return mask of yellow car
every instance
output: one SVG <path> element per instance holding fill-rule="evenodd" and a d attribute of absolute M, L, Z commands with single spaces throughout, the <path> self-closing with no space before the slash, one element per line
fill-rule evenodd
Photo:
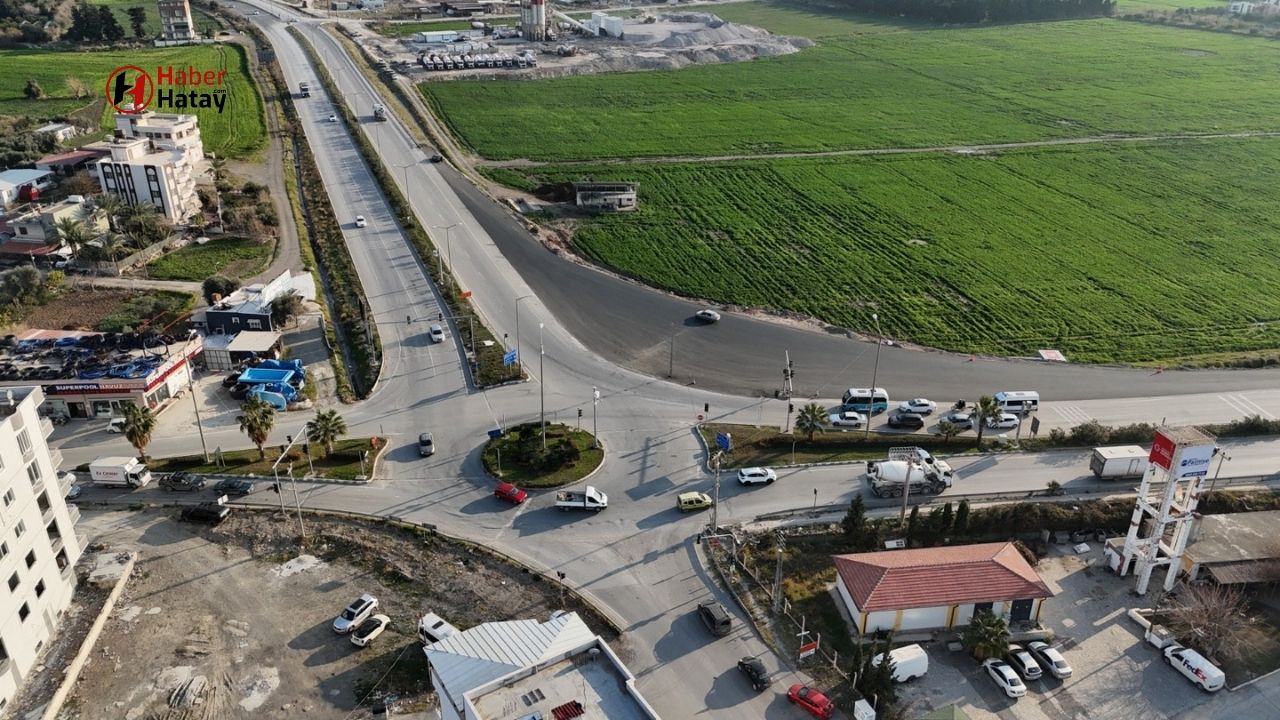
<path fill-rule="evenodd" d="M 711 507 L 713 504 L 712 498 L 707 494 L 699 492 L 689 492 L 678 495 L 677 499 L 677 509 L 684 512 L 703 509 Z"/>

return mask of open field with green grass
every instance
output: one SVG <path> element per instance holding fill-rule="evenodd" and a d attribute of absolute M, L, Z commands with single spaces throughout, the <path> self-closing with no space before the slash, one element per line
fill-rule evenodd
<path fill-rule="evenodd" d="M 223 467 L 219 467 L 216 463 L 205 463 L 202 455 L 195 455 L 165 458 L 148 458 L 147 466 L 154 472 L 171 472 L 184 471 L 201 474 L 257 475 L 260 484 L 255 492 L 269 491 L 273 476 L 271 466 L 280 456 L 275 444 L 267 447 L 266 460 L 260 459 L 257 448 L 222 452 Z M 387 445 L 382 441 L 376 449 L 371 447 L 370 438 L 346 438 L 335 441 L 333 453 L 326 454 L 323 447 L 313 443 L 311 447 L 312 456 L 311 465 L 319 478 L 354 480 L 362 474 L 360 453 L 368 451 L 369 455 L 364 464 L 364 474 L 368 475 L 374 461 Z M 309 471 L 308 462 L 301 448 L 292 448 L 287 461 L 294 466 L 294 476 L 300 478 Z M 281 464 L 282 475 L 286 465 Z"/>
<path fill-rule="evenodd" d="M 23 49 L 19 50 L 0 50 L 0 115 L 22 115 L 43 118 L 63 116 L 101 98 L 105 81 L 110 72 L 122 63 L 119 52 L 59 52 Z M 229 95 L 224 112 L 220 114 L 214 109 L 193 111 L 199 118 L 206 153 L 216 152 L 219 157 L 245 157 L 257 151 L 265 142 L 265 120 L 262 102 L 249 74 L 245 53 L 237 44 L 129 50 L 129 62 L 150 69 L 163 65 L 192 66 L 203 69 L 226 69 Z M 26 99 L 23 92 L 27 78 L 35 78 L 49 97 L 38 101 Z M 89 96 L 78 100 L 66 83 L 69 77 L 79 78 L 86 85 Z M 109 127 L 109 116 L 103 111 L 103 128 Z"/>
<path fill-rule="evenodd" d="M 778 2 L 743 2 L 716 6 L 706 10 L 729 22 L 745 24 L 765 29 L 775 34 L 804 37 L 819 41 L 825 38 L 846 38 L 869 34 L 910 29 L 928 29 L 929 26 L 881 17 L 874 17 L 840 12 L 834 9 L 812 8 Z"/>
<path fill-rule="evenodd" d="M 134 33 L 127 10 L 134 7 L 142 7 L 146 11 L 145 38 L 149 40 L 159 34 L 161 29 L 158 8 L 154 1 L 149 2 L 145 0 L 93 0 L 90 5 L 111 7 L 120 25 L 124 30 L 128 38 L 134 38 Z M 193 5 L 191 9 L 193 19 L 199 32 L 202 36 L 206 29 L 212 29 L 216 32 L 221 27 L 215 20 Z"/>
<path fill-rule="evenodd" d="M 264 270 L 271 257 L 271 246 L 267 243 L 244 238 L 219 238 L 202 245 L 192 244 L 156 259 L 147 266 L 148 277 L 155 279 L 191 281 L 199 282 L 215 274 L 240 279 L 252 276 Z"/>
<path fill-rule="evenodd" d="M 559 160 L 616 157 L 705 156 L 1007 142 L 1101 135 L 1247 131 L 1278 128 L 1274 110 L 1280 99 L 1272 68 L 1280 57 L 1280 48 L 1266 40 L 1104 19 L 973 28 L 883 32 L 826 40 L 818 47 L 784 57 L 671 71 L 597 75 L 538 81 L 432 82 L 421 86 L 432 105 L 469 147 L 487 157 Z M 502 122 L 493 122 L 494 107 L 502 107 Z"/>
<path fill-rule="evenodd" d="M 1280 233 L 1274 185 L 1280 174 L 1280 138 L 1127 145 L 1056 147 L 985 156 L 935 154 L 801 159 L 670 165 L 582 166 L 526 170 L 540 181 L 627 179 L 641 183 L 640 211 L 585 220 L 577 233 L 577 250 L 589 258 L 652 285 L 719 302 L 789 309 L 845 327 L 868 328 L 875 311 L 888 337 L 959 351 L 1031 356 L 1039 348 L 1061 348 L 1072 361 L 1137 361 L 1280 346 L 1280 297 L 1268 290 L 1280 284 L 1280 265 L 1274 262 L 1274 240 Z"/>
<path fill-rule="evenodd" d="M 406 37 L 418 32 L 457 31 L 471 30 L 473 20 L 447 20 L 398 23 L 389 23 L 375 27 L 378 33 L 387 37 Z M 479 21 L 494 25 L 516 25 L 519 21 L 518 16 L 482 17 Z"/>

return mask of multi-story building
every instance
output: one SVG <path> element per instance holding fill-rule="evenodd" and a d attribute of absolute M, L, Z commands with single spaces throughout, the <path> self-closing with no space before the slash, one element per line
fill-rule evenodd
<path fill-rule="evenodd" d="M 0 578 L 8 587 L 0 590 L 0 714 L 10 702 L 34 667 L 42 647 L 51 638 L 77 587 L 74 566 L 83 551 L 73 529 L 80 514 L 63 501 L 70 483 L 61 481 L 56 470 L 62 462 L 60 452 L 50 450 L 45 441 L 52 430 L 51 422 L 36 413 L 45 396 L 39 387 L 0 389 Z"/>
<path fill-rule="evenodd" d="M 197 39 L 197 31 L 192 17 L 189 0 L 158 0 L 158 8 L 161 24 L 161 35 L 164 40 L 171 41 L 192 41 Z"/>
<path fill-rule="evenodd" d="M 147 111 L 137 114 L 117 113 L 115 119 L 116 136 L 120 137 L 150 140 L 156 149 L 185 152 L 190 163 L 196 164 L 204 160 L 202 141 L 197 116 L 180 114 L 164 114 Z"/>
<path fill-rule="evenodd" d="M 91 147 L 108 149 L 111 155 L 98 160 L 93 166 L 94 175 L 103 191 L 119 196 L 126 204 L 152 203 L 170 222 L 184 223 L 202 209 L 196 189 L 196 169 L 189 153 L 178 150 L 158 150 L 150 139 L 132 138 L 117 138 L 107 142 L 95 143 Z"/>

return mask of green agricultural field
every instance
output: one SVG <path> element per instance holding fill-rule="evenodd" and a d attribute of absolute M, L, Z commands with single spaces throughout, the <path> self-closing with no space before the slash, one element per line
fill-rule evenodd
<path fill-rule="evenodd" d="M 928 26 L 883 18 L 879 18 L 816 8 L 772 2 L 742 2 L 715 6 L 706 10 L 729 22 L 746 24 L 765 29 L 775 34 L 796 36 L 819 40 L 827 38 L 853 37 L 867 34 L 916 28 L 920 29 Z"/>
<path fill-rule="evenodd" d="M 544 181 L 627 179 L 641 183 L 641 209 L 633 214 L 606 215 L 584 222 L 576 236 L 580 253 L 652 285 L 719 302 L 789 309 L 845 327 L 866 328 L 877 311 L 886 334 L 901 340 L 964 352 L 1028 355 L 1041 348 L 1060 348 L 1074 361 L 1137 361 L 1280 346 L 1280 265 L 1275 262 L 1275 240 L 1280 234 L 1275 188 L 1280 179 L 1280 138 L 1104 146 L 1063 146 L 988 156 L 941 154 L 791 159 L 697 164 L 577 166 L 526 170 Z"/>
<path fill-rule="evenodd" d="M 201 281 L 215 274 L 219 274 L 238 279 L 252 276 L 264 270 L 270 260 L 271 250 L 270 244 L 245 238 L 219 238 L 202 245 L 193 244 L 156 259 L 147 265 L 148 276 L 154 279 L 192 281 Z"/>
<path fill-rule="evenodd" d="M 388 23 L 377 27 L 375 31 L 387 37 L 406 37 L 418 32 L 447 31 L 451 30 L 458 31 L 471 30 L 473 20 L 449 20 L 396 23 Z M 481 18 L 477 20 L 494 25 L 517 25 L 519 20 L 517 16 L 498 16 Z"/>
<path fill-rule="evenodd" d="M 37 50 L 0 50 L 0 115 L 22 115 L 43 118 L 65 116 L 102 98 L 107 75 L 124 61 L 147 68 L 164 65 L 191 65 L 203 69 L 228 69 L 228 99 L 224 114 L 213 109 L 193 111 L 199 118 L 206 153 L 215 152 L 221 157 L 242 157 L 253 154 L 265 141 L 265 121 L 262 101 L 249 74 L 245 52 L 239 45 L 218 45 L 128 50 L 127 55 L 116 52 L 56 52 Z M 35 102 L 24 97 L 23 92 L 27 79 L 36 79 L 49 97 Z M 86 87 L 88 96 L 77 99 L 68 84 L 70 77 L 79 78 Z M 111 121 L 104 109 L 103 128 L 111 127 Z"/>
<path fill-rule="evenodd" d="M 141 7 L 145 9 L 147 18 L 144 28 L 146 33 L 145 38 L 149 39 L 159 34 L 161 28 L 157 6 L 154 0 L 95 0 L 89 4 L 96 6 L 102 5 L 111 7 L 127 37 L 133 38 L 134 34 L 127 11 L 131 7 Z M 193 19 L 199 32 L 203 34 L 206 29 L 218 30 L 221 26 L 212 18 L 193 5 L 192 10 Z"/>
<path fill-rule="evenodd" d="M 1275 108 L 1280 106 L 1280 86 L 1274 72 L 1280 49 L 1267 40 L 1104 19 L 1083 21 L 881 33 L 826 41 L 818 47 L 784 57 L 671 71 L 597 75 L 539 81 L 429 82 L 421 86 L 431 104 L 470 147 L 486 157 L 558 160 L 634 157 L 746 155 L 789 151 L 812 152 L 844 149 L 1012 142 L 1118 133 L 1127 134 L 1246 131 L 1277 128 Z"/>

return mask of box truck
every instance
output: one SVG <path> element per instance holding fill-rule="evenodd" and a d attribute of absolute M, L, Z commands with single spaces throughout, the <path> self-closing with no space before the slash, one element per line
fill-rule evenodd
<path fill-rule="evenodd" d="M 140 488 L 150 483 L 152 479 L 149 469 L 136 458 L 132 457 L 102 457 L 90 463 L 90 473 L 92 481 L 96 485 L 107 487 L 117 487 Z"/>
<path fill-rule="evenodd" d="M 1090 469 L 1098 479 L 1107 480 L 1129 478 L 1141 478 L 1147 470 L 1149 453 L 1141 446 L 1133 445 L 1129 446 L 1105 447 L 1094 448 L 1090 461 Z"/>

